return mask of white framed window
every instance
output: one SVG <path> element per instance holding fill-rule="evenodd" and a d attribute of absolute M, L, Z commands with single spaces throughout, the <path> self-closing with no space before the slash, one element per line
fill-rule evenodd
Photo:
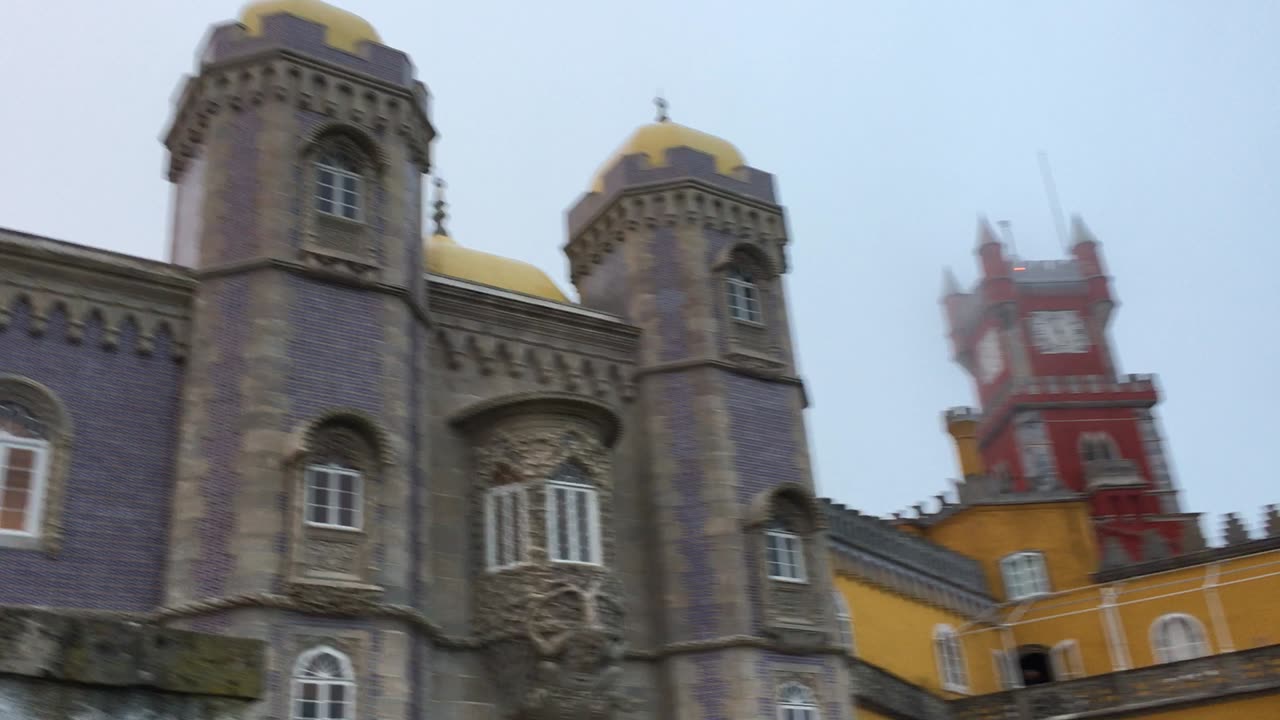
<path fill-rule="evenodd" d="M 1014 653 L 1001 650 L 991 650 L 992 660 L 996 676 L 999 681 L 1001 689 L 1006 690 L 1023 687 L 1020 668 Z"/>
<path fill-rule="evenodd" d="M 320 155 L 316 162 L 315 206 L 318 212 L 351 220 L 360 220 L 360 199 L 362 178 L 358 171 L 358 165 L 349 154 L 340 150 L 329 150 Z"/>
<path fill-rule="evenodd" d="M 954 629 L 947 625 L 941 624 L 934 627 L 933 638 L 936 658 L 941 686 L 945 690 L 958 693 L 968 693 L 967 673 L 961 645 Z"/>
<path fill-rule="evenodd" d="M 731 317 L 740 321 L 756 324 L 763 324 L 763 318 L 760 299 L 760 291 L 751 274 L 743 268 L 732 268 L 727 277 L 726 283 L 728 306 Z"/>
<path fill-rule="evenodd" d="M 820 716 L 816 696 L 810 688 L 802 684 L 793 682 L 783 685 L 778 691 L 777 716 L 778 720 L 819 720 Z"/>
<path fill-rule="evenodd" d="M 593 487 L 553 481 L 546 485 L 546 518 L 548 555 L 551 561 L 590 564 L 601 564 L 601 556 L 597 492 Z"/>
<path fill-rule="evenodd" d="M 17 426 L 12 427 L 0 417 L 0 533 L 27 536 L 35 536 L 39 533 L 41 508 L 44 493 L 49 452 L 49 443 L 37 437 L 26 437 L 27 433 L 19 435 Z"/>
<path fill-rule="evenodd" d="M 1151 639 L 1154 657 L 1158 663 L 1174 662 L 1202 657 L 1211 653 L 1203 625 L 1191 615 L 1177 613 L 1163 615 L 1153 623 L 1151 629 Z"/>
<path fill-rule="evenodd" d="M 303 653 L 295 664 L 293 679 L 293 689 L 290 720 L 355 720 L 356 683 L 350 660 L 343 653 L 328 647 L 318 647 Z"/>
<path fill-rule="evenodd" d="M 1042 553 L 1036 552 L 1021 552 L 1007 556 L 1001 560 L 1001 571 L 1005 586 L 1007 599 L 1013 601 L 1048 593 L 1050 590 L 1047 571 Z"/>
<path fill-rule="evenodd" d="M 489 570 L 499 570 L 518 565 L 527 561 L 528 534 L 528 493 L 526 485 L 513 483 L 492 488 L 487 492 L 485 502 L 486 563 Z"/>
<path fill-rule="evenodd" d="M 855 652 L 855 643 L 852 631 L 852 616 L 847 602 L 842 593 L 837 590 L 833 592 L 833 600 L 838 628 L 840 645 L 851 653 Z"/>
<path fill-rule="evenodd" d="M 766 534 L 766 558 L 768 575 L 770 579 L 790 582 L 803 583 L 807 582 L 804 558 L 803 538 L 793 533 L 777 530 L 768 530 Z"/>
<path fill-rule="evenodd" d="M 1055 680 L 1069 680 L 1083 677 L 1085 675 L 1082 656 L 1077 641 L 1072 638 L 1058 643 L 1051 648 L 1050 654 L 1053 676 Z"/>
<path fill-rule="evenodd" d="M 361 472 L 335 465 L 312 465 L 306 469 L 305 518 L 309 526 L 348 530 L 360 530 L 362 525 L 363 479 Z"/>

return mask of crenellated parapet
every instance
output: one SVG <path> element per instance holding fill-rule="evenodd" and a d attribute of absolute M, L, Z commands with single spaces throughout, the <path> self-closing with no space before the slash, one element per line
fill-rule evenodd
<path fill-rule="evenodd" d="M 164 340 L 173 359 L 184 359 L 189 346 L 189 312 L 196 281 L 182 268 L 8 230 L 0 229 L 0 331 L 10 329 L 38 336 L 46 334 L 52 318 L 61 314 L 62 340 L 80 345 L 89 334 L 103 350 L 122 349 L 149 356 Z M 21 308 L 25 319 L 22 328 L 12 326 L 15 314 Z M 130 347 L 121 348 L 122 338 L 128 335 L 134 338 Z"/>
<path fill-rule="evenodd" d="M 1273 504 L 1264 506 L 1257 528 L 1251 528 L 1240 513 L 1228 513 L 1222 516 L 1217 537 L 1219 542 L 1211 545 L 1207 542 L 1197 518 L 1190 516 L 1183 526 L 1182 553 L 1172 554 L 1167 544 L 1153 531 L 1144 532 L 1141 558 L 1136 563 L 1106 540 L 1103 544 L 1102 568 L 1094 577 L 1100 582 L 1104 582 L 1229 559 L 1280 548 L 1280 505 Z"/>
<path fill-rule="evenodd" d="M 243 26 L 234 23 L 215 28 L 208 41 L 197 76 L 185 78 L 177 99 L 175 117 L 163 139 L 170 153 L 168 176 L 172 182 L 180 179 L 192 158 L 199 155 L 213 118 L 222 113 L 238 113 L 247 108 L 276 104 L 320 114 L 330 120 L 366 130 L 377 138 L 390 132 L 404 141 L 413 161 L 424 174 L 429 168 L 429 146 L 436 133 L 429 119 L 429 94 L 424 84 L 413 78 L 413 65 L 403 53 L 374 43 L 365 43 L 365 56 L 337 52 L 323 43 L 323 26 L 288 14 L 270 18 L 261 36 L 250 36 Z"/>

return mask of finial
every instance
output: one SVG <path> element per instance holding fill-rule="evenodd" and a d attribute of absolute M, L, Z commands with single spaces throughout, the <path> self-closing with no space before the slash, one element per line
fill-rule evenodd
<path fill-rule="evenodd" d="M 434 227 L 433 234 L 438 235 L 447 236 L 448 233 L 445 227 L 445 222 L 447 218 L 447 213 L 446 209 L 448 206 L 444 198 L 444 192 L 446 185 L 445 181 L 441 178 L 437 177 L 434 181 L 434 185 L 436 189 L 436 198 L 433 204 L 434 210 L 433 216 Z"/>
<path fill-rule="evenodd" d="M 660 91 L 654 99 L 654 103 L 657 110 L 656 120 L 659 122 L 669 122 L 669 117 L 667 112 L 668 108 L 668 103 Z"/>

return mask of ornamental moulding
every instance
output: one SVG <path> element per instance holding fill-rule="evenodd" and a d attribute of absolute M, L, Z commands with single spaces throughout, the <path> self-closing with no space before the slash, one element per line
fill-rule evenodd
<path fill-rule="evenodd" d="M 485 425 L 501 418 L 526 414 L 550 414 L 575 417 L 587 420 L 599 429 L 600 442 L 606 448 L 611 447 L 617 439 L 621 426 L 620 419 L 610 407 L 587 396 L 569 393 L 550 391 L 543 392 L 535 391 L 502 396 L 477 403 L 456 413 L 451 419 L 452 424 L 465 429 Z"/>
<path fill-rule="evenodd" d="M 604 358 L 583 356 L 548 347 L 438 327 L 434 337 L 445 367 L 453 371 L 473 371 L 482 377 L 500 374 L 519 379 L 529 379 L 543 386 L 551 386 L 580 397 L 604 398 L 611 395 L 621 401 L 633 400 L 635 390 L 632 370 L 624 364 Z"/>
<path fill-rule="evenodd" d="M 271 102 L 278 102 L 326 116 L 335 124 L 347 124 L 377 135 L 389 129 L 405 141 L 411 161 L 424 173 L 429 172 L 429 146 L 435 132 L 416 93 L 417 86 L 401 87 L 315 63 L 286 50 L 274 50 L 260 55 L 203 68 L 200 76 L 187 78 L 172 126 L 164 138 L 170 154 L 169 179 L 174 182 L 181 177 L 191 159 L 198 154 L 212 118 L 226 111 L 234 113 Z"/>
<path fill-rule="evenodd" d="M 132 327 L 136 332 L 136 340 L 131 349 L 144 357 L 153 353 L 158 339 L 165 337 L 169 338 L 171 358 L 179 360 L 184 359 L 188 351 L 189 323 L 184 309 L 149 307 L 139 303 L 95 297 L 88 291 L 77 292 L 67 288 L 50 287 L 33 290 L 12 285 L 0 278 L 0 332 L 9 329 L 19 305 L 25 305 L 28 311 L 26 327 L 13 330 L 25 330 L 37 338 L 46 334 L 50 319 L 61 313 L 65 318 L 65 340 L 76 345 L 83 341 L 87 328 L 100 327 L 98 345 L 105 350 L 120 350 L 121 338 Z"/>
<path fill-rule="evenodd" d="M 777 206 L 753 202 L 712 191 L 690 179 L 680 181 L 678 185 L 626 191 L 605 211 L 592 220 L 564 246 L 571 265 L 571 278 L 575 283 L 626 239 L 627 233 L 660 226 L 693 225 L 721 231 L 758 246 L 780 274 L 788 270 L 785 251 L 788 241 L 782 209 Z"/>

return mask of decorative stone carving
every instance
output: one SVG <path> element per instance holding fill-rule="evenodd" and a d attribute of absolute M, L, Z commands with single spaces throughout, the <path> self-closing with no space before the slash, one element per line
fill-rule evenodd
<path fill-rule="evenodd" d="M 503 711 L 516 720 L 550 720 L 568 717 L 607 720 L 629 705 L 618 684 L 626 648 L 622 638 L 624 613 L 621 586 L 610 567 L 613 553 L 611 468 L 607 444 L 613 441 L 616 420 L 603 417 L 609 412 L 595 401 L 561 394 L 547 397 L 521 396 L 480 406 L 459 420 L 472 431 L 475 453 L 475 485 L 472 521 L 478 557 L 484 557 L 484 492 L 492 485 L 523 481 L 528 487 L 527 559 L 523 563 L 494 572 L 478 565 L 474 571 L 477 582 L 475 624 Z M 593 487 L 597 494 L 602 565 L 550 562 L 547 549 L 544 482 L 554 477 L 563 477 L 565 468 L 572 468 L 572 482 Z"/>
<path fill-rule="evenodd" d="M 348 574 L 353 575 L 358 574 L 359 550 L 357 545 L 349 543 L 319 540 L 309 540 L 306 545 L 306 562 L 310 569 L 326 572 Z"/>

